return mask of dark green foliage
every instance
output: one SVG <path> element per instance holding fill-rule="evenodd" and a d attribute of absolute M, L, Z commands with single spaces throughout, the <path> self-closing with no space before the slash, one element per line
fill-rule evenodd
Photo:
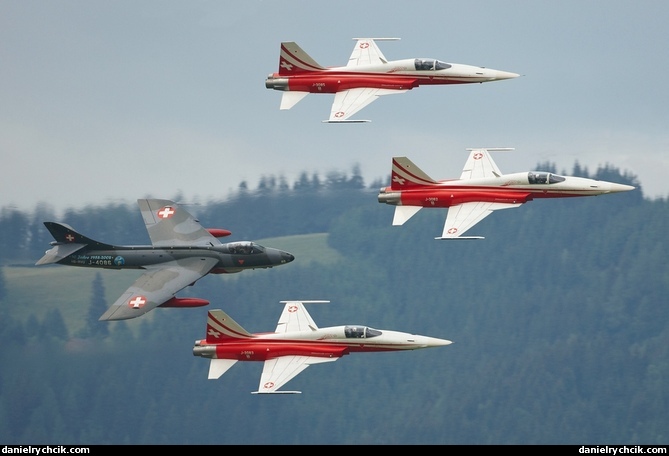
<path fill-rule="evenodd" d="M 0 268 L 0 302 L 2 302 L 6 296 L 7 293 L 5 283 L 4 271 Z"/>
<path fill-rule="evenodd" d="M 599 197 L 531 202 L 519 208 L 495 213 L 473 229 L 487 239 L 467 242 L 433 240 L 441 232 L 446 210 L 422 210 L 402 227 L 391 226 L 393 208 L 376 202 L 376 191 L 355 186 L 330 192 L 304 175 L 293 190 L 268 177 L 263 194 L 247 189 L 231 201 L 192 208 L 207 227 L 231 228 L 234 237 L 256 238 L 319 232 L 329 232 L 328 244 L 342 255 L 341 261 L 322 264 L 297 260 L 287 267 L 239 273 L 233 277 L 207 276 L 184 293 L 211 300 L 211 308 L 222 308 L 250 332 L 273 331 L 282 308 L 280 299 L 330 299 L 332 303 L 308 308 L 319 326 L 353 323 L 453 339 L 451 346 L 405 353 L 353 354 L 334 363 L 312 366 L 288 384 L 304 394 L 266 397 L 248 394 L 258 386 L 262 363 L 238 363 L 218 380 L 207 380 L 208 361 L 192 356 L 193 341 L 204 337 L 207 309 L 158 309 L 137 320 L 108 322 L 109 338 L 93 332 L 73 339 L 57 320 L 60 314 L 47 311 L 21 322 L 12 318 L 12 304 L 0 300 L 0 366 L 0 441 L 6 444 L 622 444 L 666 444 L 668 440 L 669 368 L 669 276 L 666 265 L 669 201 L 644 199 L 641 191 Z M 86 216 L 90 235 L 107 241 L 112 220 Z M 635 179 L 607 166 L 594 174 L 596 178 L 640 186 Z M 135 219 L 137 209 L 115 208 L 118 218 Z M 82 309 L 82 318 L 97 319 L 102 312 Z M 98 275 L 93 282 L 93 297 L 102 293 Z M 140 216 L 134 229 L 145 235 Z M 89 293 L 92 285 L 82 284 L 79 293 Z M 328 185 L 343 183 L 333 176 Z M 74 211 L 71 218 L 85 223 Z M 319 192 L 303 191 L 314 185 Z M 102 208 L 87 208 L 98 215 Z"/>
<path fill-rule="evenodd" d="M 58 308 L 52 308 L 46 312 L 44 320 L 43 319 L 39 333 L 40 339 L 48 341 L 51 338 L 61 342 L 65 342 L 69 340 L 69 332 L 61 313 Z"/>
<path fill-rule="evenodd" d="M 109 325 L 103 321 L 99 321 L 100 316 L 103 315 L 109 306 L 105 298 L 105 289 L 100 272 L 97 272 L 92 283 L 92 288 L 90 306 L 87 313 L 86 320 L 86 326 L 82 335 L 84 337 L 98 337 L 103 338 L 109 335 Z"/>

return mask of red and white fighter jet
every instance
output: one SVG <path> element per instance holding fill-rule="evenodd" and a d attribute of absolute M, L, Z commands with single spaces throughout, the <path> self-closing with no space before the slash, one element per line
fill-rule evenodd
<path fill-rule="evenodd" d="M 462 236 L 466 231 L 496 210 L 517 207 L 536 198 L 557 198 L 590 196 L 634 190 L 633 186 L 578 177 L 570 177 L 548 172 L 522 172 L 503 175 L 490 155 L 490 151 L 514 150 L 510 148 L 468 149 L 470 154 L 459 179 L 441 180 L 436 182 L 406 157 L 392 157 L 391 185 L 380 189 L 378 202 L 396 206 L 392 225 L 402 225 L 424 207 L 449 208 L 441 237 L 434 239 L 483 239 L 483 236 Z"/>
<path fill-rule="evenodd" d="M 264 361 L 264 366 L 258 389 L 252 394 L 283 393 L 300 393 L 300 391 L 287 391 L 278 389 L 312 364 L 336 361 L 343 356 L 355 352 L 380 352 L 418 349 L 449 345 L 452 341 L 395 331 L 379 330 L 360 325 L 350 325 L 319 328 L 303 305 L 309 303 L 326 303 L 330 301 L 304 301 L 281 301 L 285 306 L 274 332 L 252 334 L 248 332 L 221 310 L 208 311 L 206 339 L 194 341 L 193 355 L 211 359 L 208 378 L 216 380 L 238 361 Z"/>
<path fill-rule="evenodd" d="M 351 120 L 350 117 L 382 95 L 403 93 L 421 85 L 437 85 L 479 83 L 516 78 L 519 74 L 475 66 L 444 62 L 433 58 L 414 58 L 388 61 L 374 41 L 389 40 L 396 40 L 400 38 L 354 38 L 357 42 L 346 65 L 337 67 L 325 67 L 319 64 L 294 42 L 281 42 L 278 72 L 270 74 L 265 81 L 266 88 L 283 91 L 280 110 L 288 110 L 310 93 L 322 93 L 335 94 L 329 119 L 323 122 L 369 122 L 369 120 Z"/>

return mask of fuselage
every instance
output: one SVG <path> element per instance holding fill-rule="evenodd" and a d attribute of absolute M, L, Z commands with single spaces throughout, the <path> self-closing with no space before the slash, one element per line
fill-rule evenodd
<path fill-rule="evenodd" d="M 514 204 L 524 203 L 536 198 L 557 198 L 591 196 L 633 190 L 632 186 L 585 178 L 563 176 L 546 172 L 524 172 L 504 175 L 498 177 L 462 180 L 458 179 L 440 181 L 430 185 L 415 185 L 403 187 L 397 185 L 381 188 L 377 201 L 393 205 L 419 206 L 426 207 L 447 207 L 470 202 L 496 202 Z"/>
<path fill-rule="evenodd" d="M 447 345 L 452 341 L 395 331 L 379 330 L 359 325 L 348 325 L 323 328 L 312 331 L 307 331 L 280 333 L 262 333 L 243 338 L 227 339 L 223 342 L 209 343 L 205 340 L 196 340 L 193 354 L 201 357 L 221 359 L 234 359 L 240 361 L 263 361 L 282 356 L 301 356 L 338 357 L 355 352 L 374 352 L 410 350 Z"/>
<path fill-rule="evenodd" d="M 408 90 L 421 85 L 433 85 L 478 83 L 515 78 L 518 74 L 481 67 L 459 64 L 452 64 L 433 59 L 404 59 L 389 62 L 385 64 L 376 64 L 345 67 L 333 67 L 315 71 L 303 72 L 294 74 L 274 73 L 269 75 L 265 83 L 267 88 L 284 91 L 299 91 L 313 93 L 334 93 L 351 89 L 365 87 L 401 90 Z"/>
<path fill-rule="evenodd" d="M 230 273 L 239 272 L 245 269 L 266 268 L 288 263 L 294 260 L 294 256 L 287 252 L 272 248 L 265 247 L 252 242 L 236 242 L 211 246 L 190 246 L 156 247 L 148 245 L 132 246 L 115 246 L 110 249 L 93 249 L 85 247 L 58 261 L 58 264 L 73 266 L 115 269 L 142 269 L 164 263 L 197 257 L 206 258 L 215 258 L 218 262 L 210 273 Z"/>

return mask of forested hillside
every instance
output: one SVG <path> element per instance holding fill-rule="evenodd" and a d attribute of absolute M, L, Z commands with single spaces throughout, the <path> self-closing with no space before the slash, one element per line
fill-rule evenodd
<path fill-rule="evenodd" d="M 3 253 L 0 280 L 0 442 L 13 444 L 667 444 L 669 440 L 669 337 L 668 200 L 647 200 L 637 179 L 608 167 L 588 176 L 638 186 L 634 192 L 596 197 L 538 201 L 491 215 L 473 229 L 487 239 L 480 241 L 437 241 L 447 210 L 422 210 L 402 227 L 391 227 L 393 208 L 375 201 L 379 183 L 364 186 L 359 176 L 304 180 L 291 188 L 270 180 L 254 191 L 242 187 L 234 199 L 188 207 L 206 227 L 230 228 L 235 239 L 253 239 L 280 248 L 288 241 L 300 251 L 293 263 L 279 268 L 203 278 L 186 293 L 212 301 L 210 308 L 159 309 L 135 320 L 102 323 L 96 319 L 133 280 L 127 271 L 93 271 L 63 266 L 32 267 L 52 240 L 41 222 L 52 219 L 46 206 L 29 215 L 7 208 L 0 210 L 0 238 Z M 317 325 L 362 324 L 450 339 L 453 345 L 404 353 L 352 354 L 332 363 L 312 366 L 290 382 L 290 389 L 303 391 L 301 395 L 252 396 L 260 381 L 261 363 L 238 363 L 218 380 L 207 380 L 208 362 L 192 355 L 193 342 L 205 336 L 206 309 L 222 308 L 250 332 L 273 331 L 285 299 L 328 299 L 332 303 L 308 308 Z M 149 243 L 136 205 L 71 209 L 59 220 L 97 240 L 120 244 Z"/>

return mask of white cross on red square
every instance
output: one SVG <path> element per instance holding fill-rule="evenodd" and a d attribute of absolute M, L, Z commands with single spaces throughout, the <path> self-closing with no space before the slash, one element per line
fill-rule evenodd
<path fill-rule="evenodd" d="M 146 298 L 142 296 L 137 296 L 128 301 L 128 305 L 129 307 L 134 309 L 138 309 L 142 307 L 146 304 Z"/>
<path fill-rule="evenodd" d="M 175 211 L 172 207 L 168 206 L 166 206 L 159 210 L 157 213 L 160 218 L 165 219 L 169 218 L 174 215 Z"/>

